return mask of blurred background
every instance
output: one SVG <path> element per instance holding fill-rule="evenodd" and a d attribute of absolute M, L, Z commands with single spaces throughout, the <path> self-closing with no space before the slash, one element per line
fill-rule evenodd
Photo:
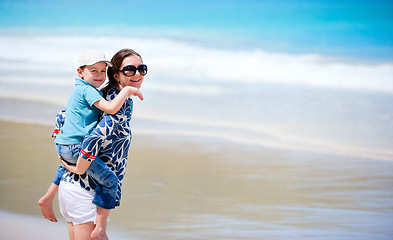
<path fill-rule="evenodd" d="M 135 219 L 134 215 L 113 215 L 114 226 L 146 224 L 133 230 L 143 239 L 154 239 L 141 233 L 147 229 L 158 234 L 165 232 L 169 238 L 236 239 L 258 239 L 262 236 L 285 239 L 287 233 L 293 233 L 301 239 L 324 239 L 321 235 L 343 239 L 356 236 L 360 239 L 388 239 L 393 232 L 382 227 L 375 231 L 375 222 L 393 223 L 392 218 L 381 213 L 392 213 L 393 189 L 392 185 L 393 133 L 393 1 L 226 1 L 212 0 L 191 1 L 169 0 L 126 1 L 26 0 L 0 0 L 0 120 L 3 140 L 9 142 L 9 124 L 25 123 L 51 127 L 57 112 L 64 107 L 73 88 L 78 55 L 85 49 L 96 48 L 104 52 L 109 60 L 121 48 L 131 48 L 139 52 L 150 69 L 141 90 L 146 100 L 142 102 L 135 98 L 132 126 L 134 135 L 133 146 L 159 153 L 152 165 L 170 163 L 177 167 L 179 162 L 166 162 L 176 156 L 192 164 L 167 174 L 178 181 L 187 183 L 184 188 L 198 182 L 191 196 L 208 209 L 204 212 L 194 204 L 172 214 L 183 220 L 194 215 L 189 224 L 174 221 L 175 230 L 162 224 L 169 221 L 166 214 L 162 221 L 149 225 L 150 219 Z M 157 190 L 136 190 L 141 182 L 149 182 L 151 187 L 168 189 L 159 195 L 172 197 L 161 210 L 173 205 L 190 201 L 190 196 L 178 197 L 175 186 L 163 180 L 150 179 L 162 173 L 157 169 L 141 167 L 129 171 L 127 189 L 130 198 L 152 194 Z M 333 211 L 339 209 L 361 209 L 347 214 L 348 220 L 334 227 L 332 235 L 323 226 L 315 230 L 314 222 L 319 222 L 328 229 L 332 224 L 323 222 L 330 217 L 322 209 Z M 316 220 L 309 219 L 300 227 L 296 224 L 310 203 L 297 197 L 311 194 L 323 199 L 315 213 Z M 271 180 L 284 186 L 268 204 L 260 200 Z M 32 215 L 40 215 L 20 207 L 1 197 L 0 208 Z M 238 205 L 224 201 L 225 213 L 212 213 L 215 208 L 209 205 L 215 199 L 236 199 Z M 51 162 L 47 175 L 38 177 L 44 183 L 49 183 L 58 162 L 41 158 L 42 163 Z M 325 196 L 327 190 L 331 196 L 347 192 L 343 205 L 337 206 Z M 224 189 L 221 195 L 214 197 L 202 180 L 206 180 L 213 187 Z M 148 156 L 136 148 L 131 150 L 131 162 Z M 208 173 L 193 172 L 195 165 L 205 163 Z M 267 217 L 249 215 L 262 209 L 273 212 Z M 4 177 L 0 186 L 9 189 L 12 177 Z M 239 179 L 239 189 L 225 189 L 236 182 L 233 178 Z M 17 167 L 6 164 L 2 171 L 9 172 Z M 368 204 L 357 205 L 353 199 L 364 199 Z M 364 222 L 349 224 L 364 214 Z M 46 186 L 37 190 L 37 197 L 46 190 Z M 283 195 L 293 204 L 282 204 Z M 243 207 L 234 213 L 229 210 L 239 205 Z M 135 210 L 133 204 L 121 211 Z M 357 229 L 364 226 L 366 230 L 361 234 Z M 48 133 L 47 145 L 53 147 Z M 238 192 L 247 198 L 237 199 Z M 279 220 L 272 217 L 278 215 L 285 216 Z M 235 230 L 219 231 L 227 227 Z M 328 184 L 337 180 L 337 186 Z M 3 165 L 9 159 L 2 158 Z M 182 172 L 191 172 L 186 177 Z M 297 214 L 288 216 L 288 211 Z M 217 222 L 226 222 L 224 227 Z"/>
<path fill-rule="evenodd" d="M 132 48 L 141 54 L 149 68 L 149 74 L 142 89 L 147 99 L 135 113 L 135 118 L 158 123 L 137 127 L 136 131 L 176 133 L 180 134 L 191 131 L 195 134 L 213 136 L 255 144 L 351 154 L 392 159 L 393 135 L 392 118 L 393 71 L 393 29 L 392 3 L 388 1 L 367 2 L 341 1 L 300 1 L 295 3 L 290 1 L 146 1 L 142 2 L 124 1 L 103 2 L 88 1 L 1 1 L 0 80 L 4 89 L 0 94 L 4 98 L 28 99 L 65 105 L 74 83 L 75 73 L 75 63 L 81 51 L 87 48 L 98 48 L 111 58 L 114 53 L 123 48 Z M 53 120 L 45 116 L 42 120 Z"/>

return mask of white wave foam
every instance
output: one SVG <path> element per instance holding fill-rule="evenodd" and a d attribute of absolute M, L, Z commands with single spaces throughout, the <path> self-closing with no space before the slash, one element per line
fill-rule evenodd
<path fill-rule="evenodd" d="M 5 79 L 10 75 L 25 79 L 26 74 L 32 73 L 40 75 L 43 82 L 48 78 L 55 78 L 60 74 L 71 76 L 75 76 L 75 63 L 80 52 L 87 48 L 98 48 L 106 53 L 108 59 L 118 50 L 126 47 L 135 48 L 144 58 L 145 63 L 149 66 L 149 80 L 153 84 L 169 79 L 184 84 L 182 90 L 189 91 L 195 85 L 186 85 L 191 82 L 210 83 L 214 82 L 223 86 L 230 83 L 246 83 L 251 84 L 269 82 L 287 84 L 300 84 L 308 86 L 367 91 L 375 91 L 393 94 L 393 62 L 378 63 L 350 62 L 341 59 L 333 59 L 315 54 L 285 54 L 271 53 L 260 50 L 247 51 L 243 50 L 217 49 L 208 48 L 168 39 L 149 39 L 106 37 L 53 36 L 0 36 L 0 80 Z"/>
<path fill-rule="evenodd" d="M 216 81 L 225 84 L 225 82 L 247 83 L 254 84 L 252 83 L 268 82 L 290 84 L 299 84 L 316 87 L 341 88 L 368 91 L 377 91 L 393 93 L 393 63 L 368 64 L 364 63 L 357 63 L 330 59 L 319 55 L 301 55 L 279 54 L 265 52 L 260 50 L 250 51 L 241 51 L 221 50 L 204 48 L 186 45 L 179 43 L 178 45 L 174 44 L 169 45 L 165 52 L 152 50 L 149 54 L 149 60 L 156 70 L 155 71 L 177 78 L 180 76 L 191 79 L 196 79 L 203 82 Z M 173 70 L 176 65 L 176 71 Z"/>

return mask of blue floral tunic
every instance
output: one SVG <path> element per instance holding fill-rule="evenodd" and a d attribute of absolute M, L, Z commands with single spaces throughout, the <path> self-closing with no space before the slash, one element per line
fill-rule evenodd
<path fill-rule="evenodd" d="M 81 152 L 81 156 L 88 161 L 94 161 L 95 157 L 98 155 L 116 175 L 119 179 L 118 190 L 116 200 L 116 206 L 120 205 L 122 182 L 124 178 L 128 155 L 132 134 L 131 135 L 130 121 L 132 117 L 133 105 L 132 99 L 130 97 L 115 115 L 108 115 L 104 114 L 101 120 L 97 126 L 90 134 L 86 136 L 82 144 Z M 63 175 L 62 180 L 78 184 L 83 188 L 89 191 L 94 191 L 96 184 L 95 180 L 86 173 L 81 175 L 75 174 L 67 171 L 67 173 Z M 111 102 L 120 92 L 117 88 L 113 88 L 108 91 L 106 99 Z M 61 126 L 61 122 L 64 121 L 64 111 L 63 114 L 59 114 L 56 121 L 57 121 L 54 133 L 55 134 Z"/>

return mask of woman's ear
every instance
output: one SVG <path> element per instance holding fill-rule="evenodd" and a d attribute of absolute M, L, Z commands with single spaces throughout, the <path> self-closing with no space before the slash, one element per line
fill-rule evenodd
<path fill-rule="evenodd" d="M 116 81 L 119 82 L 119 73 L 115 73 L 113 76 Z"/>
<path fill-rule="evenodd" d="M 77 68 L 77 72 L 79 77 L 82 79 L 83 79 L 83 70 L 81 68 Z"/>

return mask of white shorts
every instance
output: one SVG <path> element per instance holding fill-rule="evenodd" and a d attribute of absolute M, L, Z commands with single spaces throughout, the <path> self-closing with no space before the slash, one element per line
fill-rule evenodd
<path fill-rule="evenodd" d="M 60 211 L 63 216 L 67 222 L 71 222 L 75 225 L 84 224 L 82 223 L 92 222 L 96 223 L 97 206 L 92 203 L 94 196 L 94 192 L 87 191 L 80 186 L 76 184 L 68 183 L 70 182 L 61 181 L 59 187 L 58 195 Z"/>

